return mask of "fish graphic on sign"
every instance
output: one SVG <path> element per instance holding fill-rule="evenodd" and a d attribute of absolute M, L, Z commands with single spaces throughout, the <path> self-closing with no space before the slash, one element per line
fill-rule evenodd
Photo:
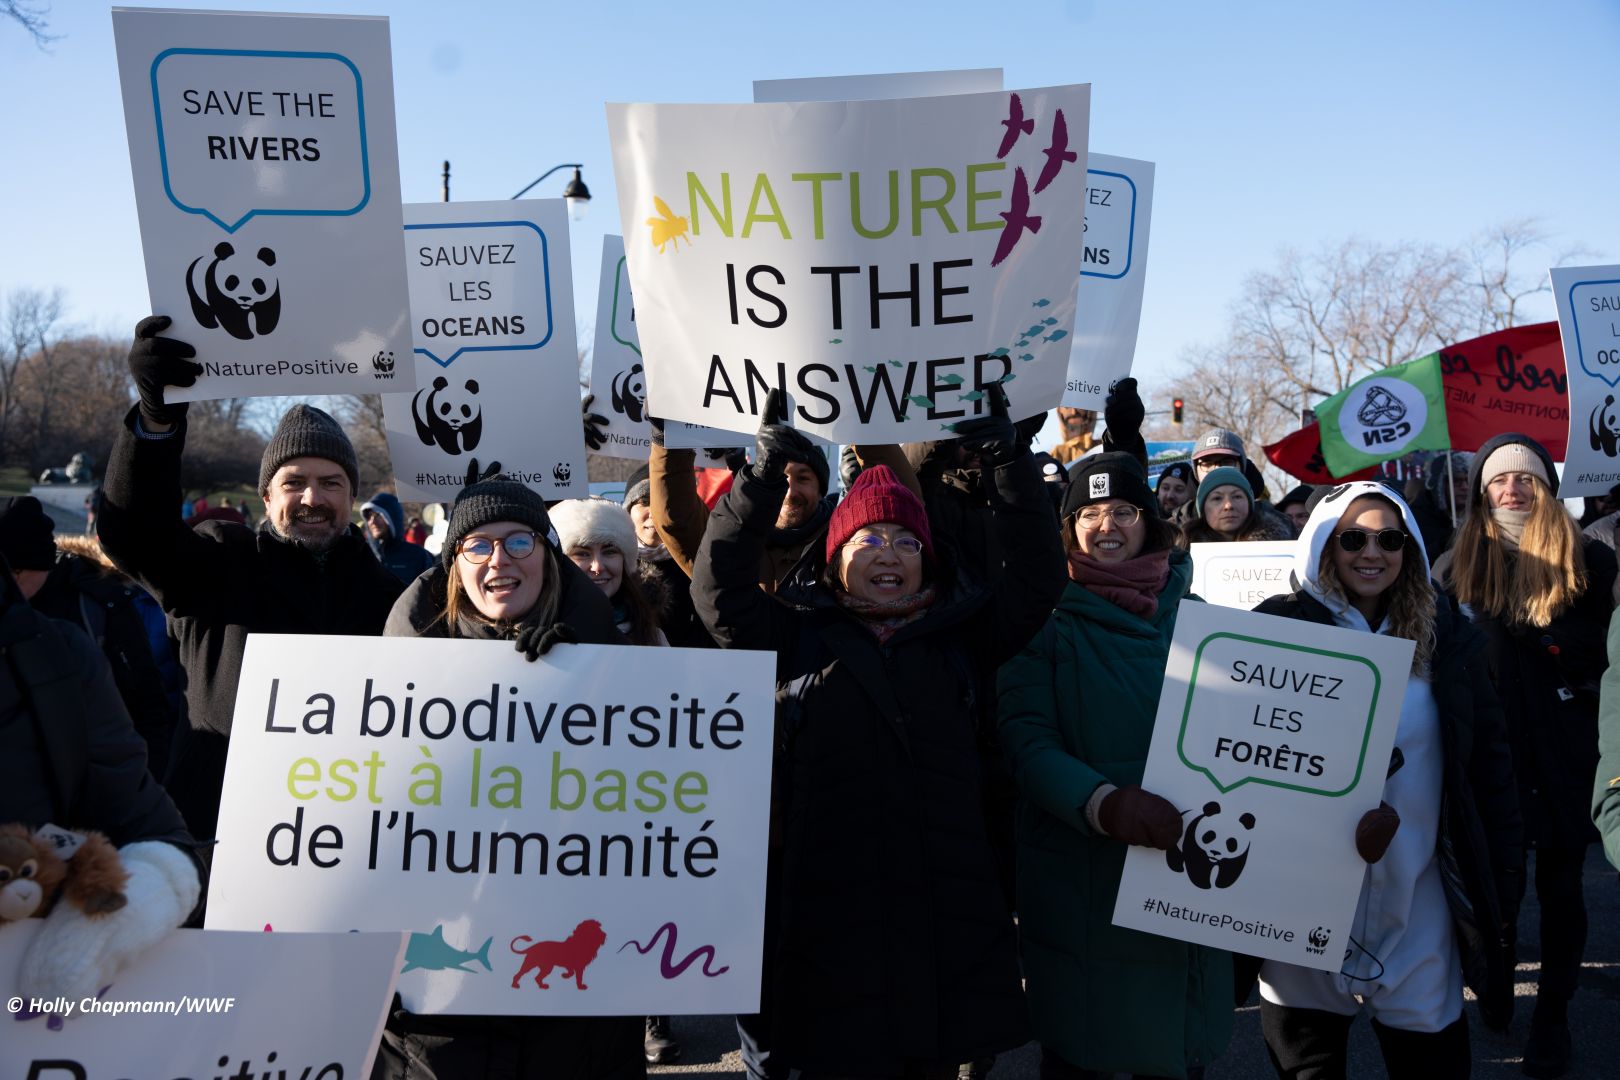
<path fill-rule="evenodd" d="M 445 940 L 441 923 L 429 934 L 413 933 L 407 945 L 403 973 L 418 969 L 432 971 L 454 970 L 477 974 L 475 970 L 465 965 L 473 962 L 481 963 L 487 971 L 492 969 L 488 956 L 492 938 L 487 939 L 477 952 L 464 951 L 448 944 Z"/>

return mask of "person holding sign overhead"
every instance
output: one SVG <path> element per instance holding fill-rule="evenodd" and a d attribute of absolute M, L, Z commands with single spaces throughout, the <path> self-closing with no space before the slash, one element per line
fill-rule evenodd
<path fill-rule="evenodd" d="M 1045 628 L 999 673 L 1000 740 L 1018 786 L 1018 905 L 1027 993 L 1042 1055 L 1042 1078 L 1083 1078 L 1123 1071 L 1144 1077 L 1196 1077 L 1224 1051 L 1232 1030 L 1232 961 L 1224 951 L 1113 926 L 1112 913 L 1128 845 L 1169 849 L 1183 836 L 1178 807 L 1140 786 L 1177 613 L 1191 583 L 1192 559 L 1173 545 L 1177 529 L 1161 517 L 1142 465 L 1128 453 L 1103 453 L 1076 462 L 1062 510 L 1062 541 L 1068 553 L 1068 584 Z"/>
<path fill-rule="evenodd" d="M 1321 490 L 1298 543 L 1294 575 L 1301 585 L 1295 593 L 1270 598 L 1256 608 L 1259 613 L 1410 639 L 1416 644 L 1381 805 L 1362 816 L 1353 836 L 1355 853 L 1367 864 L 1343 969 L 1335 973 L 1269 960 L 1261 967 L 1262 1025 L 1272 1061 L 1283 1078 L 1344 1077 L 1350 1024 L 1363 1007 L 1370 1014 L 1390 1076 L 1395 1077 L 1466 1077 L 1471 1055 L 1462 993 L 1465 982 L 1475 991 L 1488 1026 L 1505 1026 L 1513 1007 L 1513 962 L 1505 931 L 1515 918 L 1522 872 L 1521 827 L 1501 706 L 1486 677 L 1485 641 L 1452 599 L 1435 589 L 1417 520 L 1398 494 L 1377 482 L 1355 482 Z"/>
<path fill-rule="evenodd" d="M 1588 928 L 1581 880 L 1587 845 L 1595 839 L 1589 804 L 1598 756 L 1598 684 L 1608 664 L 1604 646 L 1616 576 L 1615 554 L 1600 541 L 1585 539 L 1557 497 L 1557 474 L 1548 451 L 1527 436 L 1509 433 L 1488 440 L 1476 454 L 1469 481 L 1468 511 L 1448 551 L 1435 565 L 1436 576 L 1451 589 L 1488 640 L 1490 668 L 1506 713 L 1528 845 L 1534 849 L 1536 890 L 1541 909 L 1541 970 L 1525 1060 L 1530 1076 L 1558 1076 L 1566 1069 L 1571 1049 L 1566 1007 L 1575 990 Z"/>

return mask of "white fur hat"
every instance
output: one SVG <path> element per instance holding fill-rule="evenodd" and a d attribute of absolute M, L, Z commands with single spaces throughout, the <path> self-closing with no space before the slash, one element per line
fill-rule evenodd
<path fill-rule="evenodd" d="M 637 557 L 638 547 L 634 525 L 627 511 L 616 503 L 602 498 L 592 497 L 587 499 L 567 500 L 556 503 L 550 510 L 550 520 L 557 534 L 560 549 L 566 554 L 572 548 L 594 544 L 612 543 L 631 563 Z"/>

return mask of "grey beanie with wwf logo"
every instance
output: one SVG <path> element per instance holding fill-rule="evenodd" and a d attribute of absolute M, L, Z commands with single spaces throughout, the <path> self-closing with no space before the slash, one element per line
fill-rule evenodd
<path fill-rule="evenodd" d="M 352 495 L 358 490 L 358 470 L 357 457 L 352 444 L 340 425 L 330 414 L 307 404 L 298 404 L 286 411 L 262 456 L 258 487 L 261 498 L 265 495 L 276 472 L 287 462 L 300 457 L 316 457 L 332 461 L 343 469 L 349 481 Z"/>

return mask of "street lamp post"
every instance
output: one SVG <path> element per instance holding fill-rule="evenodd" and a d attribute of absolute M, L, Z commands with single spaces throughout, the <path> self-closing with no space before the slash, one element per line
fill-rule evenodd
<path fill-rule="evenodd" d="M 574 168 L 574 174 L 571 180 L 566 184 L 562 194 L 567 205 L 570 220 L 576 223 L 583 220 L 591 197 L 588 189 L 582 179 L 581 173 L 582 165 L 578 163 L 564 163 L 552 167 L 513 196 L 514 200 L 520 198 L 551 175 L 565 168 Z"/>

